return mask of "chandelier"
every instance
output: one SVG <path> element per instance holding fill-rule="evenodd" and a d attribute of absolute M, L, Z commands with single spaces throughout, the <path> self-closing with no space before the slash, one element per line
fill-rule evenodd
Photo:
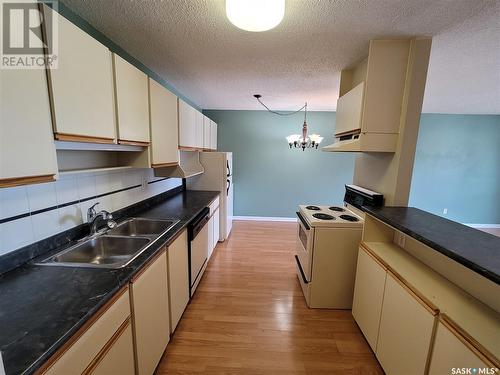
<path fill-rule="evenodd" d="M 256 94 L 254 96 L 261 105 L 269 112 L 278 115 L 282 116 L 286 116 L 293 115 L 300 112 L 300 111 L 304 110 L 304 120 L 302 128 L 302 134 L 292 134 L 286 137 L 288 143 L 290 148 L 302 149 L 304 152 L 306 148 L 317 149 L 319 145 L 324 138 L 317 134 L 308 135 L 307 114 L 307 101 L 304 106 L 297 110 L 292 112 L 280 112 L 272 110 L 264 104 L 261 100 L 262 95 Z"/>

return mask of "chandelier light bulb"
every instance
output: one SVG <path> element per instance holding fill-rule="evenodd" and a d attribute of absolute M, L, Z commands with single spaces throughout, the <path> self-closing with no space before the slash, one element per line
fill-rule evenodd
<path fill-rule="evenodd" d="M 277 26 L 283 19 L 285 12 L 285 0 L 226 0 L 226 14 L 231 23 L 237 27 L 244 30 L 254 32 L 260 32 L 269 30 Z"/>

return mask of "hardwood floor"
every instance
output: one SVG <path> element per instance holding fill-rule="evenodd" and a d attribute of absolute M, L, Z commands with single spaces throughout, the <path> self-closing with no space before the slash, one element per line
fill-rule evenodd
<path fill-rule="evenodd" d="M 218 245 L 195 295 L 184 314 L 157 369 L 156 374 L 356 374 L 384 374 L 353 319 L 350 311 L 307 309 L 295 272 L 294 255 L 296 227 L 294 223 L 258 222 L 235 222 L 230 239 Z"/>

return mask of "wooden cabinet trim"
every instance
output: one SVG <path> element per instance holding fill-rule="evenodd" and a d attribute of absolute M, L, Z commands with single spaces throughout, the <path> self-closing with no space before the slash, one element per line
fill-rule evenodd
<path fill-rule="evenodd" d="M 150 145 L 150 142 L 139 141 L 127 140 L 122 139 L 118 139 L 118 143 L 121 144 L 126 145 L 137 146 L 141 146 L 146 147 Z"/>
<path fill-rule="evenodd" d="M 158 258 L 162 256 L 163 253 L 166 253 L 166 247 L 164 246 L 161 251 L 154 255 L 154 257 L 150 260 L 148 262 L 138 273 L 133 276 L 130 282 L 133 283 L 154 263 Z"/>
<path fill-rule="evenodd" d="M 55 139 L 60 141 L 79 142 L 95 143 L 110 144 L 114 144 L 116 139 L 112 138 L 98 137 L 73 134 L 59 133 L 54 133 L 54 135 Z"/>
<path fill-rule="evenodd" d="M 387 271 L 396 281 L 400 285 L 409 293 L 424 307 L 433 315 L 435 316 L 439 313 L 439 309 L 433 304 L 424 296 L 419 292 L 406 283 L 406 281 L 398 274 L 391 269 L 387 269 Z"/>
<path fill-rule="evenodd" d="M 121 325 L 115 333 L 105 345 L 97 355 L 83 372 L 82 375 L 87 375 L 92 373 L 99 364 L 104 358 L 109 351 L 118 340 L 125 331 L 131 324 L 131 320 L 130 315 Z"/>
<path fill-rule="evenodd" d="M 42 183 L 55 181 L 55 174 L 48 174 L 50 175 L 28 176 L 10 178 L 0 179 L 0 188 L 4 188 L 17 186 L 22 185 Z"/>
<path fill-rule="evenodd" d="M 79 328 L 77 332 L 70 337 L 67 342 L 62 345 L 34 374 L 42 374 L 46 372 L 58 359 L 62 357 L 65 353 L 73 344 L 77 342 L 80 337 L 111 307 L 114 303 L 128 291 L 128 284 L 121 289 L 103 306 Z"/>
<path fill-rule="evenodd" d="M 388 266 L 374 253 L 372 251 L 364 242 L 360 242 L 360 248 L 366 252 L 375 262 L 385 270 L 387 271 L 388 270 Z"/>
<path fill-rule="evenodd" d="M 177 166 L 180 164 L 176 162 L 172 162 L 170 163 L 155 163 L 151 164 L 151 167 L 154 168 L 170 167 Z"/>
<path fill-rule="evenodd" d="M 449 317 L 445 313 L 439 315 L 439 321 L 460 341 L 469 349 L 483 361 L 488 364 L 488 366 L 500 368 L 500 359 L 497 358 L 485 348 Z"/>
<path fill-rule="evenodd" d="M 365 243 L 361 242 L 360 247 L 362 248 L 380 265 L 403 287 L 417 299 L 431 314 L 436 315 L 439 313 L 439 309 L 427 298 L 417 290 L 409 284 L 407 282 L 398 272 L 393 269 L 388 265 L 369 249 L 369 248 Z"/>

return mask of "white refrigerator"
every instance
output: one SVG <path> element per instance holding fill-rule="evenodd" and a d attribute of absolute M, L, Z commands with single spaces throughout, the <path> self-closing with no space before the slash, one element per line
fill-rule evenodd
<path fill-rule="evenodd" d="M 220 215 L 220 230 L 219 241 L 223 241 L 227 239 L 230 233 L 232 227 L 233 213 L 233 187 L 232 152 L 200 152 L 200 162 L 204 168 L 204 173 L 187 179 L 187 189 L 192 190 L 211 190 L 220 192 L 220 201 L 219 205 Z"/>

